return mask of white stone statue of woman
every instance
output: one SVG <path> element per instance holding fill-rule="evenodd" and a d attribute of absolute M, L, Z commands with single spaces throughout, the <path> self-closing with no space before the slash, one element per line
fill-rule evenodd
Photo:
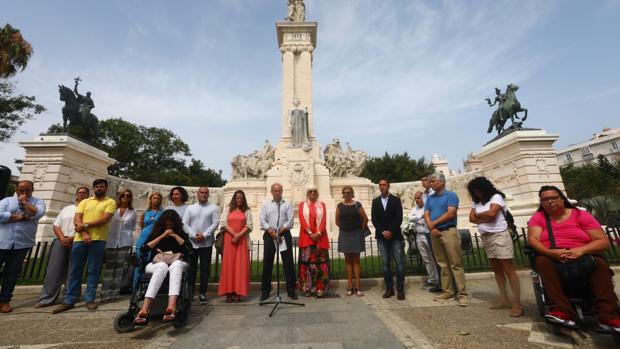
<path fill-rule="evenodd" d="M 295 22 L 301 22 L 305 21 L 305 5 L 303 0 L 288 0 L 288 16 L 284 20 Z"/>
<path fill-rule="evenodd" d="M 297 98 L 293 98 L 293 107 L 290 112 L 289 119 L 289 126 L 291 130 L 292 142 L 293 147 L 302 147 L 306 148 L 310 146 L 309 135 L 308 118 L 308 114 L 307 110 L 299 109 L 300 100 Z"/>

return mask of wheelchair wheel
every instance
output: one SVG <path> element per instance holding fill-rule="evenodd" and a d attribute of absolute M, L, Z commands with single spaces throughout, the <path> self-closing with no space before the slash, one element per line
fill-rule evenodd
<path fill-rule="evenodd" d="M 114 329 L 115 329 L 117 333 L 124 333 L 131 332 L 134 328 L 135 327 L 133 322 L 134 318 L 133 314 L 129 312 L 123 312 L 125 313 L 120 313 L 115 317 L 114 322 Z"/>
<path fill-rule="evenodd" d="M 188 311 L 187 306 L 183 306 L 177 313 L 173 324 L 176 329 L 180 328 L 186 325 L 188 317 Z"/>
<path fill-rule="evenodd" d="M 538 312 L 541 317 L 544 317 L 546 313 L 546 307 L 545 305 L 543 291 L 541 286 L 540 283 L 535 283 L 533 284 L 536 303 L 536 305 Z"/>

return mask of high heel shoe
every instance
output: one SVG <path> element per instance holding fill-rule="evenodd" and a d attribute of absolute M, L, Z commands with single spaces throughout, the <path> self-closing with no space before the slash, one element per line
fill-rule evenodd
<path fill-rule="evenodd" d="M 232 303 L 233 301 L 233 295 L 231 294 L 227 294 L 226 299 L 226 303 Z"/>

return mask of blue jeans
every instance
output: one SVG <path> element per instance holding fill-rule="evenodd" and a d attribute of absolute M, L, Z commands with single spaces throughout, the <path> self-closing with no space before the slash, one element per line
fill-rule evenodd
<path fill-rule="evenodd" d="M 377 239 L 377 243 L 381 258 L 382 266 L 382 271 L 387 289 L 394 289 L 391 265 L 391 260 L 394 259 L 396 263 L 396 272 L 397 292 L 404 292 L 404 281 L 405 277 L 404 264 L 405 257 L 404 256 L 404 240 L 394 238 L 389 240 L 381 238 Z"/>
<path fill-rule="evenodd" d="M 79 301 L 81 290 L 81 286 L 82 276 L 84 272 L 84 267 L 87 266 L 87 286 L 84 298 L 86 302 L 94 302 L 96 297 L 96 291 L 100 276 L 105 249 L 106 241 L 94 241 L 90 244 L 85 244 L 81 241 L 73 243 L 72 253 L 71 251 L 70 273 L 67 292 L 64 301 L 65 304 L 74 304 Z"/>

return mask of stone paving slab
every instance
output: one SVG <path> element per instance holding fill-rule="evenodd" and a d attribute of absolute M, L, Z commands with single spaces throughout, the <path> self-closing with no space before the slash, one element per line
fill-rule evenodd
<path fill-rule="evenodd" d="M 227 304 L 220 298 L 211 298 L 207 306 L 194 305 L 188 326 L 179 330 L 154 318 L 147 327 L 127 334 L 117 334 L 112 327 L 113 318 L 128 307 L 127 297 L 115 303 L 102 304 L 97 312 L 89 312 L 82 303 L 75 309 L 58 315 L 51 315 L 52 308 L 32 309 L 36 295 L 28 292 L 17 294 L 12 304 L 16 310 L 10 314 L 0 314 L 0 349 L 7 348 L 130 348 L 162 349 L 167 348 L 327 348 L 580 348 L 615 348 L 611 335 L 565 331 L 557 333 L 537 315 L 530 279 L 521 274 L 521 283 L 526 315 L 520 318 L 510 318 L 507 310 L 492 310 L 488 308 L 497 295 L 497 287 L 493 278 L 468 278 L 467 284 L 471 305 L 465 308 L 458 307 L 454 301 L 435 302 L 432 295 L 416 280 L 407 282 L 407 300 L 383 299 L 381 286 L 365 286 L 366 296 L 360 298 L 355 296 L 346 297 L 341 283 L 335 290 L 341 297 L 325 299 L 299 298 L 306 307 L 280 306 L 273 318 L 267 317 L 272 306 L 258 306 L 257 292 L 240 304 Z M 616 273 L 616 291 L 619 291 L 620 273 Z"/>

